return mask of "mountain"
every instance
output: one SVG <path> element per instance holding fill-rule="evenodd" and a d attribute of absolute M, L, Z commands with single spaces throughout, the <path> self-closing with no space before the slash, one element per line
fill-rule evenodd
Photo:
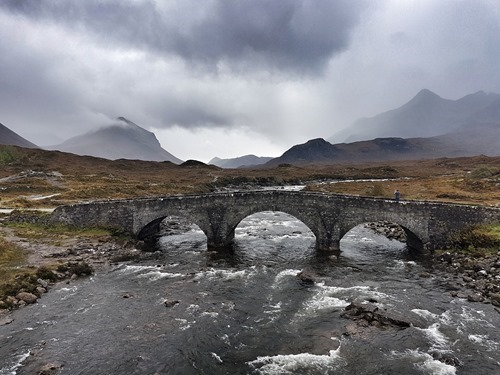
<path fill-rule="evenodd" d="M 439 136 L 458 130 L 469 123 L 475 123 L 481 120 L 481 116 L 500 123 L 500 112 L 498 105 L 500 98 L 500 94 L 488 93 L 480 91 L 457 100 L 444 99 L 429 90 L 424 89 L 408 102 L 399 108 L 382 113 L 373 117 L 360 119 L 354 122 L 349 128 L 337 133 L 327 140 L 334 142 L 343 140 L 350 142 L 385 137 L 399 137 L 406 138 Z"/>
<path fill-rule="evenodd" d="M 85 134 L 71 138 L 61 144 L 46 148 L 82 155 L 86 155 L 100 157 L 112 160 L 121 159 L 132 159 L 150 161 L 169 161 L 179 165 L 182 161 L 162 148 L 154 133 L 148 131 L 123 117 L 119 117 L 113 124 Z"/>
<path fill-rule="evenodd" d="M 245 167 L 264 164 L 274 158 L 271 157 L 259 157 L 251 154 L 235 158 L 221 159 L 222 158 L 215 157 L 209 161 L 208 165 L 209 164 L 215 165 L 222 168 L 236 168 Z"/>
<path fill-rule="evenodd" d="M 472 126 L 465 126 L 456 131 L 440 136 L 423 138 L 399 138 L 395 137 L 385 138 L 378 138 L 371 140 L 348 143 L 332 144 L 320 138 L 311 140 L 303 144 L 294 146 L 288 150 L 281 156 L 272 160 L 265 164 L 266 167 L 272 167 L 282 164 L 302 165 L 311 164 L 330 164 L 350 162 L 354 163 L 361 162 L 429 159 L 433 158 L 483 155 L 494 156 L 500 155 L 500 124 L 480 124 Z"/>
<path fill-rule="evenodd" d="M 28 148 L 39 148 L 38 146 L 32 143 L 27 140 L 0 123 L 0 145 L 11 145 Z"/>

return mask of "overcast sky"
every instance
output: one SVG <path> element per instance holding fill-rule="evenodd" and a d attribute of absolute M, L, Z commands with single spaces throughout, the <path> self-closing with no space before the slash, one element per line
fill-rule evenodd
<path fill-rule="evenodd" d="M 278 156 L 292 146 L 317 137 L 328 138 L 360 117 L 367 117 L 398 107 L 426 88 L 445 98 L 456 99 L 479 90 L 500 93 L 500 1 L 494 0 L 135 0 L 0 0 L 0 123 L 38 145 L 51 145 L 110 123 L 114 118 L 122 116 L 155 133 L 164 148 L 182 160 L 197 159 L 206 162 L 215 156 L 226 158 L 252 153 L 261 156 Z"/>

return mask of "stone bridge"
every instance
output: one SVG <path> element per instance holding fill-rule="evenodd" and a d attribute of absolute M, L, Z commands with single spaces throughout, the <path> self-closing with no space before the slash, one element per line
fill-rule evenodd
<path fill-rule="evenodd" d="M 81 227 L 99 226 L 122 229 L 141 239 L 149 238 L 159 231 L 161 221 L 168 216 L 177 216 L 185 218 L 199 226 L 206 236 L 208 249 L 221 249 L 230 247 L 234 238 L 235 230 L 239 223 L 248 216 L 263 211 L 280 211 L 291 215 L 303 222 L 315 234 L 317 250 L 339 250 L 339 242 L 350 229 L 362 223 L 378 221 L 386 221 L 400 225 L 406 233 L 409 247 L 422 251 L 432 251 L 437 248 L 446 248 L 450 245 L 453 234 L 473 225 L 500 222 L 500 209 L 489 207 L 413 201 L 396 202 L 391 200 L 352 196 L 280 190 L 273 190 L 195 195 L 185 195 L 125 200 L 110 200 L 56 207 L 51 220 Z"/>

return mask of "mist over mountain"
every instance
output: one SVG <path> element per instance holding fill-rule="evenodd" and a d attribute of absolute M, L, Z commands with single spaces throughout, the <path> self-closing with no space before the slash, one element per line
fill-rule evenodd
<path fill-rule="evenodd" d="M 451 133 L 467 125 L 487 123 L 500 123 L 500 95 L 481 91 L 463 97 L 457 100 L 444 99 L 429 90 L 423 89 L 414 98 L 399 108 L 382 113 L 373 117 L 360 119 L 356 121 L 348 128 L 341 131 L 327 139 L 331 142 L 351 142 L 384 137 L 399 137 L 403 138 L 426 137 L 432 137 Z"/>
<path fill-rule="evenodd" d="M 255 155 L 249 154 L 251 155 L 245 155 L 240 157 L 223 159 L 216 157 L 210 160 L 208 164 L 215 165 L 222 168 L 238 168 L 264 164 L 274 158 L 270 157 L 259 157 Z"/>
<path fill-rule="evenodd" d="M 0 145 L 11 145 L 28 148 L 39 148 L 38 146 L 32 143 L 19 135 L 2 124 L 0 122 Z"/>
<path fill-rule="evenodd" d="M 167 151 L 162 148 L 154 133 L 148 131 L 123 117 L 119 117 L 113 124 L 85 134 L 71 138 L 58 145 L 47 147 L 47 149 L 57 150 L 82 155 L 86 155 L 100 157 L 112 160 L 121 159 L 133 159 L 149 161 L 169 161 L 178 164 L 182 163 L 182 161 Z"/>

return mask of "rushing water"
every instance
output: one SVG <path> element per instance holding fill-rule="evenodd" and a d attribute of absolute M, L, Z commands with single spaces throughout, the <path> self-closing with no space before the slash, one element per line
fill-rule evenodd
<path fill-rule="evenodd" d="M 341 241 L 341 257 L 317 255 L 314 249 L 314 236 L 303 224 L 282 213 L 260 213 L 245 219 L 237 229 L 234 254 L 219 254 L 206 251 L 206 237 L 198 230 L 161 238 L 163 254 L 155 261 L 125 264 L 87 279 L 57 286 L 36 304 L 15 311 L 13 323 L 0 327 L 0 374 L 36 374 L 43 364 L 54 363 L 62 365 L 60 374 L 386 374 L 500 374 L 500 316 L 491 305 L 473 303 L 450 297 L 444 282 L 438 278 L 421 276 L 429 268 L 424 261 L 411 259 L 403 245 L 372 234 L 359 226 Z M 362 302 L 369 300 L 375 302 L 379 308 L 393 311 L 421 324 L 404 329 L 367 328 L 351 335 L 346 334 L 346 325 L 356 324 L 340 315 L 345 307 L 354 301 Z M 295 276 L 302 270 L 315 276 L 315 284 L 303 283 Z M 165 307 L 165 300 L 174 306 Z"/>

